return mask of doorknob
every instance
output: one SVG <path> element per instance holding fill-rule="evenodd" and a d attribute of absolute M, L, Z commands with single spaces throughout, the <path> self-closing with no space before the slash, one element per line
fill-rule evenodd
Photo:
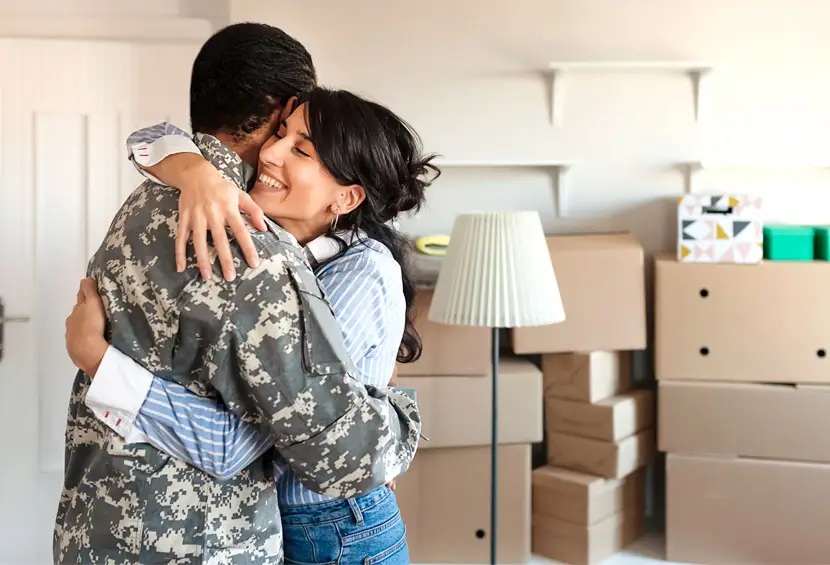
<path fill-rule="evenodd" d="M 3 358 L 4 342 L 4 328 L 6 323 L 22 323 L 29 322 L 30 318 L 26 316 L 11 316 L 7 317 L 5 314 L 5 307 L 1 298 L 0 301 L 0 362 Z"/>

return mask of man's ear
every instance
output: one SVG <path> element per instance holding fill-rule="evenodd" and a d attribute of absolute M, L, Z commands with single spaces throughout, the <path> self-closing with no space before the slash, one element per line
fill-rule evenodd
<path fill-rule="evenodd" d="M 349 213 L 359 206 L 365 199 L 365 191 L 363 187 L 355 184 L 344 188 L 338 201 L 339 206 L 338 213 L 344 215 Z"/>
<path fill-rule="evenodd" d="M 279 123 L 280 123 L 288 119 L 289 116 L 291 115 L 298 105 L 298 97 L 294 96 L 289 99 L 283 107 L 280 113 L 279 119 Z"/>

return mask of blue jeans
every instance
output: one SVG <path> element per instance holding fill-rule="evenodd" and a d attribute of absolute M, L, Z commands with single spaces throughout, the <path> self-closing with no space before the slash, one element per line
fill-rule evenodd
<path fill-rule="evenodd" d="M 332 501 L 309 505 L 281 507 L 284 541 L 285 563 L 297 565 L 372 565 L 377 564 L 390 565 L 409 564 L 409 553 L 406 541 L 406 529 L 401 516 L 394 493 L 387 487 L 383 486 L 359 498 Z"/>

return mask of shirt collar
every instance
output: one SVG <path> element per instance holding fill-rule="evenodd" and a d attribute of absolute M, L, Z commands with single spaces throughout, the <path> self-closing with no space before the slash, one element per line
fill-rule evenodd
<path fill-rule="evenodd" d="M 330 259 L 336 255 L 341 251 L 341 240 L 348 246 L 352 244 L 356 238 L 353 231 L 340 231 L 336 233 L 338 239 L 327 235 L 323 235 L 311 241 L 305 246 L 306 254 L 313 264 L 320 264 Z M 360 237 L 365 238 L 365 233 L 360 232 Z"/>
<path fill-rule="evenodd" d="M 255 168 L 243 161 L 240 156 L 227 145 L 212 135 L 197 132 L 193 137 L 194 141 L 207 160 L 213 164 L 223 176 L 243 190 L 248 190 L 249 185 L 255 176 Z"/>

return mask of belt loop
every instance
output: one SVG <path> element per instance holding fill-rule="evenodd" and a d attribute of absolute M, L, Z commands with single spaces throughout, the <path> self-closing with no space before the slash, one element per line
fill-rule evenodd
<path fill-rule="evenodd" d="M 347 501 L 352 512 L 356 525 L 364 525 L 364 518 L 360 508 L 357 502 L 354 498 L 348 498 Z"/>

